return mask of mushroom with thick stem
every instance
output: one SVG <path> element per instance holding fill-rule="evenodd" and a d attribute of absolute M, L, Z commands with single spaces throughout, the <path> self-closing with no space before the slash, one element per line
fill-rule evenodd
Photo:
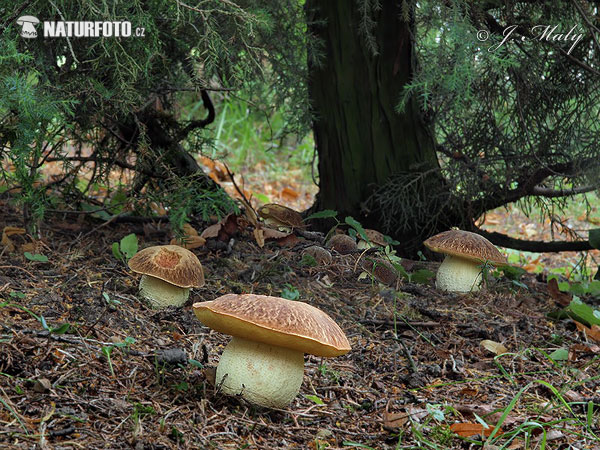
<path fill-rule="evenodd" d="M 479 291 L 482 280 L 482 265 L 500 266 L 508 264 L 506 257 L 490 242 L 483 237 L 475 233 L 459 230 L 450 230 L 438 234 L 426 240 L 423 244 L 432 251 L 447 255 L 439 268 L 436 277 L 436 288 L 452 292 L 474 292 Z"/>
<path fill-rule="evenodd" d="M 142 275 L 139 287 L 140 295 L 149 301 L 153 307 L 158 309 L 170 306 L 181 306 L 188 300 L 191 287 L 202 287 L 204 283 L 204 277 L 202 265 L 194 253 L 184 248 L 176 245 L 166 245 L 149 247 L 138 252 L 129 260 L 128 264 L 131 270 Z"/>
<path fill-rule="evenodd" d="M 326 313 L 306 303 L 268 296 L 249 294 L 227 294 L 212 301 L 196 303 L 192 307 L 199 320 L 209 328 L 234 336 L 221 356 L 216 373 L 216 386 L 228 395 L 240 395 L 250 403 L 273 408 L 284 408 L 296 397 L 302 384 L 305 353 L 328 357 L 342 355 L 350 351 L 351 347 L 343 331 Z"/>

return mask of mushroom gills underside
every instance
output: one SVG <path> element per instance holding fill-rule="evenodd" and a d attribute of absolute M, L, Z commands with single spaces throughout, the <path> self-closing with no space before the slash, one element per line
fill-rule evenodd
<path fill-rule="evenodd" d="M 190 292 L 190 288 L 181 288 L 158 278 L 147 275 L 143 275 L 140 281 L 139 290 L 141 296 L 149 301 L 152 307 L 156 309 L 161 309 L 170 306 L 176 306 L 176 307 L 184 305 L 189 297 Z"/>
<path fill-rule="evenodd" d="M 285 348 L 234 337 L 224 350 L 219 362 L 216 373 L 216 387 L 225 393 L 232 396 L 240 395 L 250 403 L 272 408 L 285 408 L 296 397 L 302 384 L 304 367 L 304 356 L 302 352 Z"/>
<path fill-rule="evenodd" d="M 447 255 L 438 270 L 436 278 L 436 286 L 438 289 L 452 292 L 479 292 L 482 279 L 481 268 L 481 263 L 453 256 Z"/>

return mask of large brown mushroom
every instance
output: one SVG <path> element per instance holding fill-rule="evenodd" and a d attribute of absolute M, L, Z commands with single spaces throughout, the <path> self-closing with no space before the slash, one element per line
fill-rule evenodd
<path fill-rule="evenodd" d="M 303 380 L 304 353 L 327 357 L 343 355 L 352 349 L 343 331 L 326 313 L 306 303 L 268 296 L 249 294 L 227 294 L 212 301 L 196 303 L 192 307 L 198 319 L 209 328 L 234 336 L 221 356 L 216 373 L 216 386 L 229 395 L 240 395 L 249 402 L 267 407 L 282 408 L 288 405 L 298 393 Z"/>
<path fill-rule="evenodd" d="M 454 292 L 472 292 L 479 291 L 482 279 L 482 267 L 484 263 L 495 266 L 508 264 L 505 256 L 487 239 L 475 233 L 459 230 L 450 230 L 438 234 L 426 240 L 423 244 L 432 251 L 445 254 L 445 258 L 438 270 L 436 278 L 436 287 L 443 290 Z"/>
<path fill-rule="evenodd" d="M 130 259 L 128 264 L 131 270 L 142 275 L 139 287 L 140 295 L 148 300 L 154 308 L 163 308 L 169 306 L 181 306 L 188 300 L 191 287 L 202 287 L 204 283 L 204 277 L 202 265 L 194 253 L 177 245 L 165 245 L 149 247 L 138 252 Z"/>

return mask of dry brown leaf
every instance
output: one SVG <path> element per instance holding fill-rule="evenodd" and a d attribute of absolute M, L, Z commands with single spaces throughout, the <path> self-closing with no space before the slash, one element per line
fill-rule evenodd
<path fill-rule="evenodd" d="M 586 335 L 588 337 L 598 342 L 600 342 L 600 326 L 594 324 L 591 328 L 583 324 L 576 321 L 574 321 L 578 330 L 583 331 Z"/>
<path fill-rule="evenodd" d="M 561 306 L 568 306 L 572 299 L 572 295 L 561 291 L 560 292 L 556 278 L 553 278 L 548 281 L 548 290 L 553 299 L 557 301 Z"/>
<path fill-rule="evenodd" d="M 183 231 L 185 236 L 188 237 L 195 236 L 199 236 L 197 231 L 188 223 L 185 223 L 183 226 Z"/>
<path fill-rule="evenodd" d="M 489 340 L 482 340 L 479 344 L 489 351 L 497 355 L 500 355 L 508 352 L 508 349 L 503 345 L 497 342 Z"/>
<path fill-rule="evenodd" d="M 211 225 L 205 229 L 203 231 L 200 236 L 201 237 L 205 239 L 216 238 L 218 237 L 219 233 L 220 230 L 222 226 L 220 222 L 219 223 Z"/>
<path fill-rule="evenodd" d="M 263 229 L 259 228 L 255 228 L 253 232 L 254 237 L 259 247 L 262 248 L 264 247 L 264 233 Z"/>
<path fill-rule="evenodd" d="M 284 238 L 290 235 L 292 233 L 281 232 L 281 231 L 266 227 L 258 227 L 262 229 L 263 233 L 264 240 L 279 239 Z"/>
<path fill-rule="evenodd" d="M 487 437 L 491 434 L 495 427 L 496 426 L 490 425 L 486 428 L 482 424 L 478 423 L 464 422 L 466 423 L 455 423 L 450 426 L 451 431 L 463 437 L 470 437 L 476 435 L 481 435 Z M 501 427 L 495 435 L 497 436 L 503 433 Z"/>
<path fill-rule="evenodd" d="M 281 192 L 281 197 L 289 201 L 293 201 L 297 199 L 298 198 L 300 194 L 296 191 L 290 188 L 286 187 L 284 187 Z"/>
<path fill-rule="evenodd" d="M 402 413 L 393 413 L 384 411 L 382 416 L 383 420 L 383 426 L 385 430 L 392 431 L 398 431 L 398 429 L 404 426 L 408 421 L 408 414 L 404 412 Z"/>
<path fill-rule="evenodd" d="M 180 246 L 189 250 L 201 247 L 205 245 L 206 240 L 199 236 L 185 236 L 181 239 L 172 239 L 170 242 L 171 245 L 176 245 Z"/>
<path fill-rule="evenodd" d="M 6 236 L 18 235 L 22 235 L 26 233 L 26 230 L 23 228 L 10 226 L 6 226 L 3 230 L 3 234 L 6 234 Z"/>

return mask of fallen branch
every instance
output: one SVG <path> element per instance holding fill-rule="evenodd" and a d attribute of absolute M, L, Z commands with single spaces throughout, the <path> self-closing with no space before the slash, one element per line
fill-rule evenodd
<path fill-rule="evenodd" d="M 588 241 L 532 241 L 514 238 L 504 234 L 496 232 L 489 232 L 479 229 L 475 229 L 475 232 L 486 238 L 494 244 L 503 247 L 511 248 L 517 250 L 533 252 L 553 252 L 576 251 L 585 251 L 593 249 Z"/>

